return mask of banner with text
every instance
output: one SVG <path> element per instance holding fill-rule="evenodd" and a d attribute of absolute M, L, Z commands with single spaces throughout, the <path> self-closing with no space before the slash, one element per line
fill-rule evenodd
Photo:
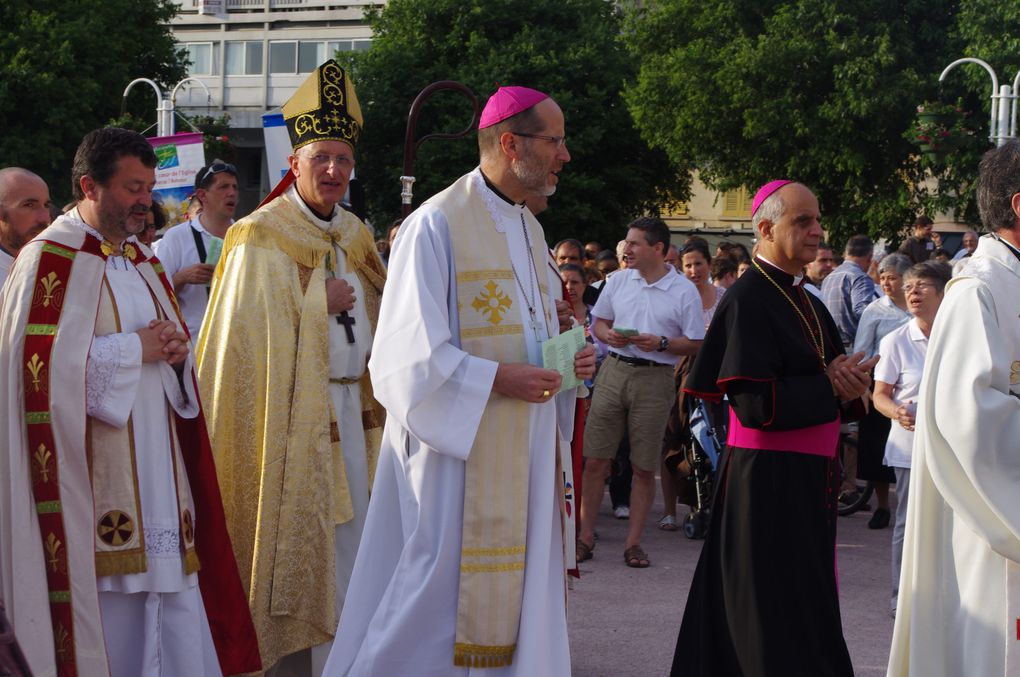
<path fill-rule="evenodd" d="M 168 227 L 188 220 L 187 214 L 188 200 L 193 191 L 195 176 L 205 164 L 203 134 L 190 132 L 177 134 L 172 136 L 152 137 L 148 139 L 154 150 L 157 157 L 155 196 L 157 195 L 168 215 Z"/>

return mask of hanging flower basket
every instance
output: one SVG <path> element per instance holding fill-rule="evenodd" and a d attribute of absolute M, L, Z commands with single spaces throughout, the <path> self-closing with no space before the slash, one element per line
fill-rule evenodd
<path fill-rule="evenodd" d="M 917 145 L 926 163 L 940 164 L 945 162 L 948 155 L 966 145 L 975 135 L 976 129 L 969 112 L 964 110 L 960 103 L 952 104 L 941 102 L 926 102 L 917 107 L 917 116 L 911 127 L 903 136 Z"/>

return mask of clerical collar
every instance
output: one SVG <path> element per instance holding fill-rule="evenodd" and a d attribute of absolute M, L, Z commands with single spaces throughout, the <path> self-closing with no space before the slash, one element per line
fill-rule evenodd
<path fill-rule="evenodd" d="M 295 184 L 293 188 L 295 195 L 297 195 L 301 202 L 308 210 L 313 215 L 320 220 L 329 223 L 332 221 L 336 213 L 337 206 L 335 204 L 330 214 L 324 215 L 312 207 L 308 203 L 300 194 Z"/>
<path fill-rule="evenodd" d="M 778 278 L 790 286 L 799 286 L 801 283 L 804 277 L 803 273 L 796 275 L 792 275 L 782 269 L 759 253 L 755 256 L 759 261 L 768 265 L 776 271 L 774 272 L 782 277 Z"/>
<path fill-rule="evenodd" d="M 479 172 L 486 186 L 497 196 L 509 204 L 515 206 L 519 206 L 524 203 L 517 203 L 511 199 L 498 189 L 490 180 L 480 168 Z"/>
<path fill-rule="evenodd" d="M 1020 260 L 1020 251 L 1013 245 L 1004 239 L 998 236 L 993 234 L 993 237 L 1001 243 L 1005 245 L 1010 252 Z"/>

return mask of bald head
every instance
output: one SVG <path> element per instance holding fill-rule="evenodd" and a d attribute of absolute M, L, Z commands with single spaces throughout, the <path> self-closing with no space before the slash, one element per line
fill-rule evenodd
<path fill-rule="evenodd" d="M 28 170 L 16 167 L 0 169 L 0 245 L 11 254 L 15 254 L 29 241 L 45 229 L 49 224 L 49 194 L 47 185 L 39 176 Z"/>

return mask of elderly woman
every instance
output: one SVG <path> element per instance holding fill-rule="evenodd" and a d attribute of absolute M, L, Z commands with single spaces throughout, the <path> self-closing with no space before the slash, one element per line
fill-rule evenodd
<path fill-rule="evenodd" d="M 952 274 L 948 265 L 932 261 L 915 264 L 905 273 L 903 288 L 912 319 L 904 325 L 892 331 L 881 340 L 879 352 L 881 357 L 875 369 L 874 406 L 894 423 L 888 437 L 884 462 L 895 471 L 897 487 L 897 506 L 892 538 L 892 612 L 896 610 L 909 486 L 911 457 L 917 400 L 931 328 L 943 297 L 944 289 Z"/>
<path fill-rule="evenodd" d="M 853 352 L 864 352 L 867 360 L 879 352 L 879 343 L 885 336 L 911 319 L 903 292 L 903 276 L 911 265 L 910 259 L 903 254 L 892 254 L 883 258 L 878 267 L 879 283 L 885 295 L 871 303 L 864 311 L 859 322 Z M 867 526 L 872 529 L 885 528 L 890 522 L 889 499 L 889 484 L 895 481 L 893 470 L 881 464 L 891 424 L 889 420 L 873 409 L 860 423 L 857 477 L 872 482 L 875 489 L 878 506 Z"/>

